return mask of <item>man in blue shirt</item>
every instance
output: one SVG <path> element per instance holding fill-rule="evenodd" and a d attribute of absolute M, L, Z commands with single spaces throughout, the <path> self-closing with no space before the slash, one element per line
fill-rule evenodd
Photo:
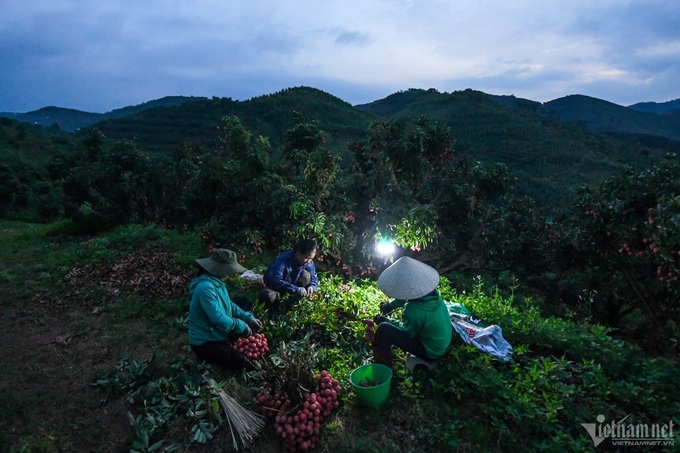
<path fill-rule="evenodd" d="M 290 294 L 299 297 L 312 297 L 318 286 L 318 279 L 313 260 L 318 252 L 318 247 L 315 242 L 309 239 L 303 239 L 296 244 L 294 248 L 281 253 L 270 265 L 265 272 L 263 278 L 265 288 L 260 291 L 258 298 L 265 303 L 266 308 L 270 308 L 277 299 L 283 294 Z"/>

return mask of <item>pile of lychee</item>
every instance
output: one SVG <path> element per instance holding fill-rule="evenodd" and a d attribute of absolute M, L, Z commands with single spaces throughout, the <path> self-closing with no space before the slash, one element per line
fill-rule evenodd
<path fill-rule="evenodd" d="M 233 348 L 245 355 L 249 359 L 257 360 L 265 356 L 269 350 L 268 343 L 266 336 L 259 333 L 251 336 L 239 338 L 236 342 L 231 344 Z"/>
<path fill-rule="evenodd" d="M 289 452 L 308 451 L 317 446 L 321 424 L 324 418 L 330 415 L 334 409 L 339 406 L 338 395 L 341 390 L 339 383 L 324 369 L 319 374 L 315 375 L 315 379 L 318 383 L 318 390 L 313 393 L 305 393 L 303 403 L 297 407 L 293 407 L 290 398 L 286 395 L 276 395 L 264 389 L 258 394 L 257 399 L 261 406 L 263 415 L 274 419 L 274 426 L 278 435 L 284 440 L 285 449 Z"/>

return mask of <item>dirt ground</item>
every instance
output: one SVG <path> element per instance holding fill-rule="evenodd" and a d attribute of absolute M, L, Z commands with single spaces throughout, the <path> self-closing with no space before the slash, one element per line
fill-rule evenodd
<path fill-rule="evenodd" d="M 33 306 L 29 303 L 10 309 L 2 318 L 0 361 L 5 375 L 0 384 L 0 393 L 11 416 L 11 426 L 7 427 L 9 446 L 18 447 L 35 443 L 48 447 L 53 444 L 55 451 L 126 451 L 130 430 L 126 415 L 127 408 L 119 401 L 105 401 L 102 391 L 92 386 L 95 374 L 98 370 L 110 368 L 117 360 L 110 347 L 96 340 L 102 333 L 102 329 L 84 324 L 82 312 L 68 310 L 53 310 L 48 306 Z"/>
<path fill-rule="evenodd" d="M 140 358 L 152 354 L 183 353 L 184 338 L 170 339 L 154 339 L 142 322 L 131 319 L 119 320 L 113 307 L 120 292 L 136 292 L 147 297 L 160 298 L 185 291 L 188 275 L 154 275 L 152 263 L 144 257 L 149 255 L 132 253 L 111 265 L 72 270 L 66 278 L 24 300 L 4 300 L 0 317 L 0 361 L 2 368 L 0 383 L 0 399 L 2 407 L 0 432 L 5 432 L 5 439 L 0 438 L 0 450 L 59 451 L 117 452 L 128 451 L 132 432 L 127 416 L 128 407 L 119 399 L 107 399 L 106 393 L 92 385 L 98 372 L 112 369 L 127 350 Z"/>

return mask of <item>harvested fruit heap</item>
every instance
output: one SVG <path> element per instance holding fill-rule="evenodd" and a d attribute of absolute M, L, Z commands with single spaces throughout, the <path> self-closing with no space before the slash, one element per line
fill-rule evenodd
<path fill-rule="evenodd" d="M 318 361 L 318 351 L 304 340 L 287 344 L 282 343 L 276 352 L 268 357 L 269 361 L 264 361 L 262 372 L 266 382 L 257 396 L 263 416 L 273 419 L 277 434 L 284 440 L 285 449 L 290 452 L 309 451 L 317 446 L 322 422 L 339 406 L 338 396 L 341 389 L 339 382 L 325 370 L 315 374 L 312 369 Z"/>
<path fill-rule="evenodd" d="M 261 392 L 257 398 L 262 407 L 262 414 L 274 420 L 274 424 L 277 434 L 283 438 L 286 451 L 309 451 L 317 446 L 322 420 L 331 414 L 333 410 L 339 406 L 338 393 L 341 389 L 338 381 L 330 376 L 325 370 L 315 376 L 319 390 L 313 393 L 306 393 L 302 406 L 296 411 L 287 395 L 277 395 L 269 393 Z"/>
<path fill-rule="evenodd" d="M 233 348 L 242 353 L 249 359 L 256 360 L 263 358 L 269 352 L 268 342 L 266 336 L 260 333 L 244 338 L 239 338 L 236 342 L 231 344 Z"/>

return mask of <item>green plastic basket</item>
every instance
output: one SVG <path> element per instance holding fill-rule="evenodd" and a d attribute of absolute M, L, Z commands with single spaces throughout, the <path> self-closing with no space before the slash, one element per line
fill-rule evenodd
<path fill-rule="evenodd" d="M 389 367 L 379 364 L 368 364 L 357 368 L 351 373 L 349 378 L 358 401 L 364 405 L 377 407 L 382 405 L 386 400 L 389 394 L 392 371 Z M 371 386 L 366 386 L 367 382 L 375 385 Z"/>

